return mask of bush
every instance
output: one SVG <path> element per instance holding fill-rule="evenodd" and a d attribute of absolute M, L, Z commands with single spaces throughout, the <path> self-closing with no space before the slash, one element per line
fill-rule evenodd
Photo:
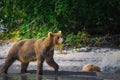
<path fill-rule="evenodd" d="M 69 44 L 79 46 L 84 45 L 82 44 L 86 45 L 90 42 L 95 42 L 97 39 L 99 43 L 99 41 L 97 38 L 94 40 L 89 40 L 88 37 L 94 35 L 116 34 L 120 34 L 120 30 L 119 25 L 120 18 L 119 16 L 120 12 L 119 7 L 120 7 L 119 2 L 119 0 L 99 0 L 95 1 L 91 0 L 70 0 L 72 1 L 66 0 L 38 0 L 40 1 L 32 0 L 4 0 L 0 1 L 0 19 L 4 20 L 3 21 L 3 25 L 5 24 L 9 30 L 9 33 L 7 34 L 2 34 L 2 38 L 7 37 L 11 38 L 16 37 L 14 38 L 21 37 L 22 39 L 29 38 L 40 38 L 46 35 L 49 31 L 56 32 L 59 30 L 61 30 L 63 31 L 63 35 L 68 43 Z M 85 31 L 81 31 L 84 29 L 85 27 Z"/>
<path fill-rule="evenodd" d="M 89 34 L 84 30 L 82 31 L 77 33 L 76 35 L 72 33 L 68 35 L 67 35 L 66 39 L 66 43 L 69 45 L 71 45 L 75 47 L 87 46 L 88 44 L 87 45 L 89 38 Z"/>

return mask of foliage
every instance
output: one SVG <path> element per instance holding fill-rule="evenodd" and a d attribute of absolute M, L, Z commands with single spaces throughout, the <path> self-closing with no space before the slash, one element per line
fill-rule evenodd
<path fill-rule="evenodd" d="M 76 35 L 72 33 L 70 34 L 66 37 L 66 42 L 68 45 L 72 45 L 76 47 L 86 46 L 88 42 L 89 38 L 89 34 L 83 30 L 83 31 L 77 33 L 79 34 Z"/>
<path fill-rule="evenodd" d="M 91 41 L 92 42 L 96 41 L 98 39 L 90 40 L 87 38 L 91 35 L 104 35 L 109 33 L 110 34 L 119 34 L 120 29 L 119 27 L 120 15 L 119 17 L 120 11 L 120 1 L 118 0 L 72 0 L 68 1 L 70 0 L 3 0 L 1 1 L 0 2 L 0 20 L 3 20 L 3 24 L 7 25 L 7 26 L 9 29 L 9 33 L 7 34 L 0 34 L 0 38 L 19 38 L 19 37 L 23 39 L 28 38 L 40 38 L 46 36 L 49 31 L 55 32 L 59 30 L 62 30 L 64 35 L 63 35 L 66 39 L 69 44 L 74 45 L 80 46 L 84 44 L 85 45 Z M 86 29 L 83 31 L 84 27 Z M 99 43 L 99 38 L 98 41 Z"/>

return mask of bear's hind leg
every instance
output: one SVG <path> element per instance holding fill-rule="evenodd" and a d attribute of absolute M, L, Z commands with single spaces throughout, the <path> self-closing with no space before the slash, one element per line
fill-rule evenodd
<path fill-rule="evenodd" d="M 29 62 L 27 63 L 21 63 L 21 73 L 27 73 L 27 68 L 29 64 Z"/>
<path fill-rule="evenodd" d="M 8 69 L 12 64 L 15 60 L 15 58 L 9 57 L 8 58 L 7 57 L 4 65 L 1 71 L 1 73 L 6 74 L 8 70 Z"/>

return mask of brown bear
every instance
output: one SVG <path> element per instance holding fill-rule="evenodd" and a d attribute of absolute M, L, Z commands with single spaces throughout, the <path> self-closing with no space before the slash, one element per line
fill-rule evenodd
<path fill-rule="evenodd" d="M 54 61 L 53 57 L 54 53 L 54 49 L 55 47 L 60 45 L 60 43 L 61 45 L 63 41 L 61 37 L 61 31 L 57 32 L 59 33 L 55 33 L 49 32 L 47 37 L 45 38 L 40 39 L 36 40 L 30 39 L 20 41 L 14 44 L 10 50 L 8 54 L 4 65 L 1 71 L 4 74 L 6 74 L 8 69 L 15 60 L 19 60 L 21 63 L 21 73 L 25 73 L 27 72 L 27 68 L 29 64 L 30 61 L 37 61 L 37 73 L 38 75 L 42 75 L 43 73 L 43 63 L 45 59 L 47 63 L 47 64 L 54 68 L 56 73 L 57 73 L 59 68 L 58 64 Z"/>
<path fill-rule="evenodd" d="M 98 66 L 91 64 L 87 64 L 83 66 L 82 71 L 87 72 L 95 71 L 96 72 L 100 72 L 100 68 Z"/>

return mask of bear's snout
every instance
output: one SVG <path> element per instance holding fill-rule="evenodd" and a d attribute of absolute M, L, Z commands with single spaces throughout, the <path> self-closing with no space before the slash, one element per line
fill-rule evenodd
<path fill-rule="evenodd" d="M 62 44 L 63 42 L 63 38 L 60 37 L 58 41 L 59 44 Z"/>

